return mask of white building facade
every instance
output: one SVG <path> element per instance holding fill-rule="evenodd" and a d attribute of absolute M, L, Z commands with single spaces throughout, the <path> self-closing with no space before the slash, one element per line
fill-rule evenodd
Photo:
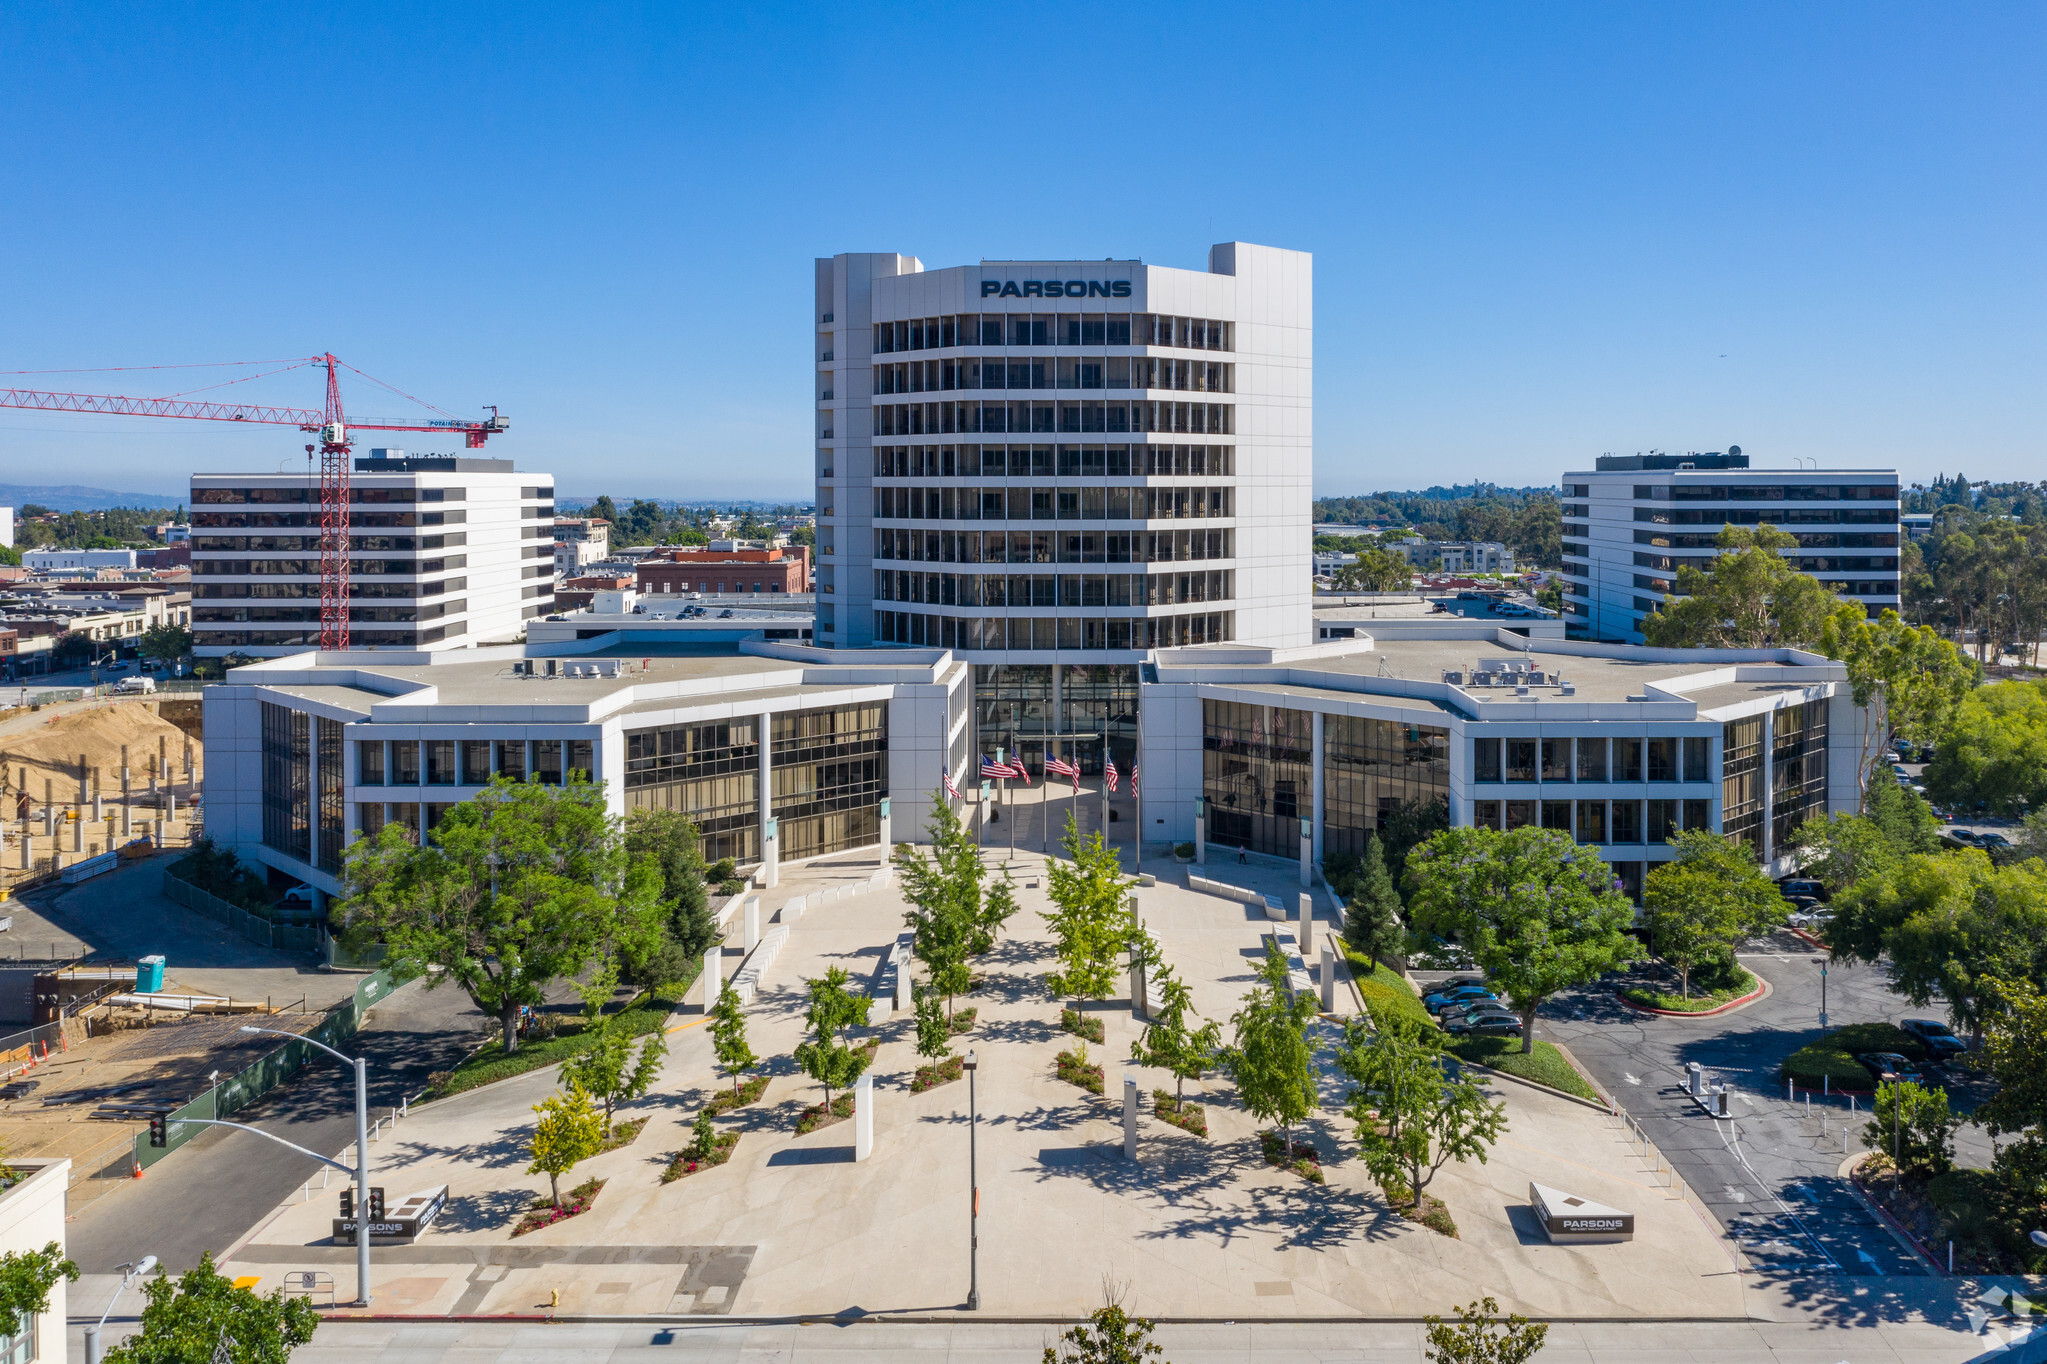
<path fill-rule="evenodd" d="M 1658 609 L 1685 563 L 1706 569 L 1718 553 L 1714 541 L 1724 527 L 1769 524 L 1791 533 L 1800 542 L 1784 556 L 1840 594 L 1865 604 L 1872 617 L 1900 604 L 1899 480 L 1895 470 L 1753 470 L 1737 447 L 1727 452 L 1678 455 L 1601 456 L 1593 470 L 1567 472 L 1562 481 L 1565 618 L 1575 633 L 1599 640 L 1642 642 L 1641 619 Z"/>
<path fill-rule="evenodd" d="M 1019 748 L 1030 767 L 1061 754 L 1094 772 L 1108 751 L 1127 767 L 1135 747 L 1136 667 L 1151 649 L 1207 642 L 1294 643 L 1309 637 L 1312 438 L 1312 256 L 1237 242 L 1211 247 L 1206 272 L 1127 261 L 1006 261 L 928 271 L 912 256 L 852 253 L 815 262 L 819 642 L 844 649 L 883 644 L 949 648 L 974 666 L 981 746 Z"/>
<path fill-rule="evenodd" d="M 553 610 L 554 542 L 553 476 L 515 471 L 512 461 L 451 456 L 404 456 L 357 459 L 351 478 L 350 629 L 353 648 L 452 649 L 516 639 L 528 620 Z M 194 474 L 191 485 L 193 633 L 198 656 L 275 657 L 318 647 L 320 627 L 320 491 L 317 477 L 305 474 Z"/>

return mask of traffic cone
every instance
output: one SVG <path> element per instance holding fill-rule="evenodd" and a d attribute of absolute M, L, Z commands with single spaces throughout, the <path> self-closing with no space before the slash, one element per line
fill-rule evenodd
<path fill-rule="evenodd" d="M 138 1159 L 131 1156 L 132 1166 L 132 1178 L 139 1179 L 143 1177 L 144 1171 L 140 1164 Z"/>

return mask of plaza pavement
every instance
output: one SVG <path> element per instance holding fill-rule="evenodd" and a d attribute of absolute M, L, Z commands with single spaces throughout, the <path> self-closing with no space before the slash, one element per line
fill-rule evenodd
<path fill-rule="evenodd" d="M 1108 1042 L 1091 1050 L 1107 1071 L 1109 1097 L 1098 1099 L 1052 1077 L 1053 1054 L 1069 1043 L 1041 978 L 1050 964 L 1041 858 L 1019 857 L 1021 910 L 979 969 L 973 1047 L 978 1054 L 981 1317 L 1068 1317 L 1100 1303 L 1106 1283 L 1127 1285 L 1126 1305 L 1150 1316 L 1217 1320 L 1419 1316 L 1491 1293 L 1507 1308 L 1542 1317 L 1739 1319 L 1750 1314 L 1737 1257 L 1707 1214 L 1666 1188 L 1599 1111 L 1522 1085 L 1494 1083 L 1510 1124 L 1487 1163 L 1448 1167 L 1430 1188 L 1454 1213 L 1462 1236 L 1450 1239 L 1391 1214 L 1358 1163 L 1336 1085 L 1307 1131 L 1324 1156 L 1330 1184 L 1321 1188 L 1261 1163 L 1252 1121 L 1221 1078 L 1188 1088 L 1209 1105 L 1207 1142 L 1145 1116 L 1137 1165 L 1121 1157 L 1120 1074 L 1139 1029 L 1126 1004 L 1094 1005 Z M 788 1059 L 802 1032 L 803 980 L 837 963 L 862 982 L 902 928 L 903 900 L 892 887 L 817 907 L 796 924 L 749 1014 L 752 1045 L 771 1081 L 763 1101 L 719 1122 L 743 1135 L 729 1164 L 662 1186 L 657 1176 L 715 1083 L 708 1034 L 694 1011 L 678 1018 L 661 1082 L 627 1116 L 652 1116 L 635 1144 L 581 1165 L 563 1187 L 594 1175 L 608 1181 L 592 1211 L 513 1241 L 508 1228 L 547 1181 L 526 1171 L 532 1106 L 555 1087 L 551 1069 L 422 1106 L 372 1147 L 377 1178 L 392 1200 L 445 1181 L 452 1204 L 420 1244 L 375 1251 L 376 1311 L 415 1314 L 953 1314 L 967 1295 L 968 1084 L 911 1095 L 904 1086 L 917 1061 L 907 1015 L 879 1028 L 875 1153 L 854 1164 L 850 1121 L 796 1139 L 793 1120 L 820 1092 Z M 1264 916 L 1240 902 L 1187 892 L 1169 861 L 1157 886 L 1140 890 L 1146 920 L 1205 1015 L 1226 1020 L 1254 976 Z M 223 1266 L 274 1286 L 288 1270 L 326 1269 L 347 1297 L 353 1250 L 328 1244 L 336 1186 L 265 1214 Z M 1546 1243 L 1525 1205 L 1531 1179 L 1636 1213 L 1633 1243 L 1563 1247 Z M 765 903 L 872 872 L 873 854 L 795 869 Z M 1233 864 L 1212 873 L 1294 896 L 1281 869 Z M 1145 1092 L 1171 1077 L 1140 1071 Z M 1318 931 L 1335 927 L 1325 896 Z"/>

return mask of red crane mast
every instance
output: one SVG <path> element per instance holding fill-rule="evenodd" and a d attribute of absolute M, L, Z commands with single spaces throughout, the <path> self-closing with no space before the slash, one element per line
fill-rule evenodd
<path fill-rule="evenodd" d="M 491 406 L 489 418 L 472 420 L 450 417 L 440 420 L 381 420 L 350 422 L 345 418 L 337 368 L 354 368 L 327 353 L 288 364 L 284 367 L 319 366 L 326 371 L 325 407 L 319 410 L 195 400 L 183 397 L 145 398 L 18 389 L 0 389 L 0 407 L 292 426 L 317 436 L 316 443 L 305 446 L 308 455 L 318 453 L 320 465 L 321 650 L 338 651 L 349 648 L 350 502 L 350 461 L 354 430 L 463 433 L 467 448 L 482 448 L 489 436 L 507 431 L 510 422 Z"/>

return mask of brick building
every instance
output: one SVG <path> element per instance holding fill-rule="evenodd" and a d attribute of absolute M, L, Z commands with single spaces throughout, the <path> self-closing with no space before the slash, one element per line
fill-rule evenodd
<path fill-rule="evenodd" d="M 799 593 L 809 591 L 808 547 L 794 546 L 760 550 L 680 549 L 666 550 L 641 562 L 637 571 L 637 589 L 644 595 L 700 592 L 713 595 Z"/>

